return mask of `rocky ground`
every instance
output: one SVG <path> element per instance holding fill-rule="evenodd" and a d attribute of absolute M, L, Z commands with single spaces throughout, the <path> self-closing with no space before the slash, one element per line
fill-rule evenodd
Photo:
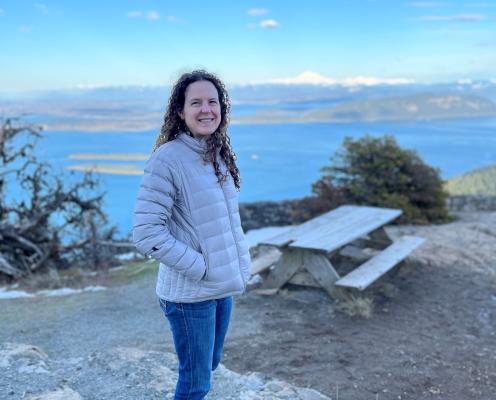
<path fill-rule="evenodd" d="M 319 289 L 303 289 L 291 286 L 270 297 L 257 295 L 252 290 L 236 300 L 221 369 L 215 372 L 210 399 L 320 399 L 367 400 L 404 399 L 495 400 L 496 394 L 496 213 L 466 213 L 453 223 L 436 226 L 401 226 L 387 229 L 391 235 L 414 234 L 427 238 L 427 242 L 415 252 L 398 274 L 376 285 L 365 295 L 374 301 L 371 318 L 353 318 L 338 310 L 340 306 Z M 171 399 L 177 371 L 171 336 L 154 294 L 154 273 L 141 266 L 138 275 L 123 269 L 118 276 L 99 276 L 97 284 L 108 289 L 59 297 L 36 297 L 0 300 L 0 399 Z"/>

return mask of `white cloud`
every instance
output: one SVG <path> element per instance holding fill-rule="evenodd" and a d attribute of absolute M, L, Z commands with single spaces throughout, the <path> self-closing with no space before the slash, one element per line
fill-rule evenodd
<path fill-rule="evenodd" d="M 47 15 L 51 13 L 50 12 L 48 6 L 42 3 L 35 3 L 34 5 L 36 9 L 43 14 Z"/>
<path fill-rule="evenodd" d="M 341 79 L 335 79 L 327 77 L 311 71 L 306 71 L 295 77 L 274 79 L 265 83 L 294 84 L 330 85 L 340 85 L 349 87 L 360 86 L 389 85 L 407 84 L 414 83 L 414 80 L 403 78 L 384 78 L 360 76 Z"/>
<path fill-rule="evenodd" d="M 131 18 L 143 17 L 142 16 L 142 12 L 140 11 L 129 11 L 126 15 Z"/>
<path fill-rule="evenodd" d="M 147 18 L 152 21 L 156 21 L 160 19 L 160 15 L 157 11 L 151 10 L 153 11 L 149 11 L 147 15 Z"/>
<path fill-rule="evenodd" d="M 432 8 L 443 7 L 447 5 L 447 3 L 441 2 L 434 2 L 420 1 L 418 2 L 411 2 L 407 3 L 407 6 L 418 8 Z"/>
<path fill-rule="evenodd" d="M 185 21 L 175 16 L 172 16 L 170 15 L 166 17 L 166 20 L 171 23 L 181 24 L 185 22 Z"/>
<path fill-rule="evenodd" d="M 146 14 L 141 11 L 137 10 L 127 12 L 127 17 L 132 18 L 138 18 L 145 17 L 145 15 L 147 19 L 151 21 L 157 21 L 160 19 L 160 15 L 158 11 L 152 10 L 148 11 Z M 169 22 L 171 22 L 171 18 L 173 19 L 176 17 L 168 17 Z"/>
<path fill-rule="evenodd" d="M 268 20 L 263 20 L 260 22 L 260 26 L 263 28 L 267 28 L 271 29 L 280 27 L 279 26 L 279 23 L 275 20 L 271 19 L 266 19 Z"/>
<path fill-rule="evenodd" d="M 248 10 L 247 9 L 247 14 L 251 16 L 260 16 L 265 15 L 269 12 L 267 9 L 263 8 L 252 8 Z"/>
<path fill-rule="evenodd" d="M 477 22 L 485 20 L 487 18 L 483 15 L 479 14 L 461 14 L 459 15 L 443 16 L 437 15 L 425 16 L 419 18 L 423 21 L 438 22 Z"/>
<path fill-rule="evenodd" d="M 32 27 L 31 26 L 23 25 L 19 27 L 19 31 L 23 33 L 30 33 L 32 31 Z"/>

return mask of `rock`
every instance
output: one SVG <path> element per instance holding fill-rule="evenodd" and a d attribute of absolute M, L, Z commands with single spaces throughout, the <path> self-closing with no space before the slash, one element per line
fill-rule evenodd
<path fill-rule="evenodd" d="M 68 387 L 64 387 L 53 391 L 47 392 L 40 395 L 35 395 L 26 398 L 29 400 L 83 400 L 79 393 L 75 391 Z"/>
<path fill-rule="evenodd" d="M 19 379 L 9 381 L 9 389 L 15 393 L 25 392 L 34 394 L 27 398 L 31 400 L 78 400 L 89 396 L 100 400 L 122 398 L 157 398 L 172 399 L 177 379 L 177 358 L 175 354 L 130 347 L 121 346 L 102 351 L 93 351 L 85 357 L 75 357 L 50 359 L 44 351 L 38 347 L 27 344 L 9 343 L 0 346 L 0 376 L 8 376 L 7 372 L 14 370 Z M 219 400 L 237 400 L 241 399 L 252 400 L 324 400 L 328 398 L 313 390 L 296 387 L 284 381 L 273 379 L 261 373 L 253 372 L 243 375 L 230 370 L 221 364 L 212 375 L 212 388 L 207 398 Z M 53 386 L 61 386 L 53 391 Z"/>

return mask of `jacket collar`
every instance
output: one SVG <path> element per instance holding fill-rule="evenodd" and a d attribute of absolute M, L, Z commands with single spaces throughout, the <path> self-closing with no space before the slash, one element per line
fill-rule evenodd
<path fill-rule="evenodd" d="M 207 138 L 205 137 L 198 138 L 198 139 L 184 132 L 183 132 L 178 135 L 177 139 L 181 141 L 188 147 L 192 150 L 198 153 L 204 155 L 207 150 L 208 145 L 207 144 Z"/>

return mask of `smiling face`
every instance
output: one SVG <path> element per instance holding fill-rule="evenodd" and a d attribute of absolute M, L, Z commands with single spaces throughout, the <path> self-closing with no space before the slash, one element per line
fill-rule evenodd
<path fill-rule="evenodd" d="M 216 87 L 208 80 L 192 82 L 186 89 L 185 96 L 185 100 L 183 108 L 179 115 L 184 121 L 188 129 L 196 138 L 208 136 L 214 133 L 220 125 L 221 119 L 221 108 Z"/>

